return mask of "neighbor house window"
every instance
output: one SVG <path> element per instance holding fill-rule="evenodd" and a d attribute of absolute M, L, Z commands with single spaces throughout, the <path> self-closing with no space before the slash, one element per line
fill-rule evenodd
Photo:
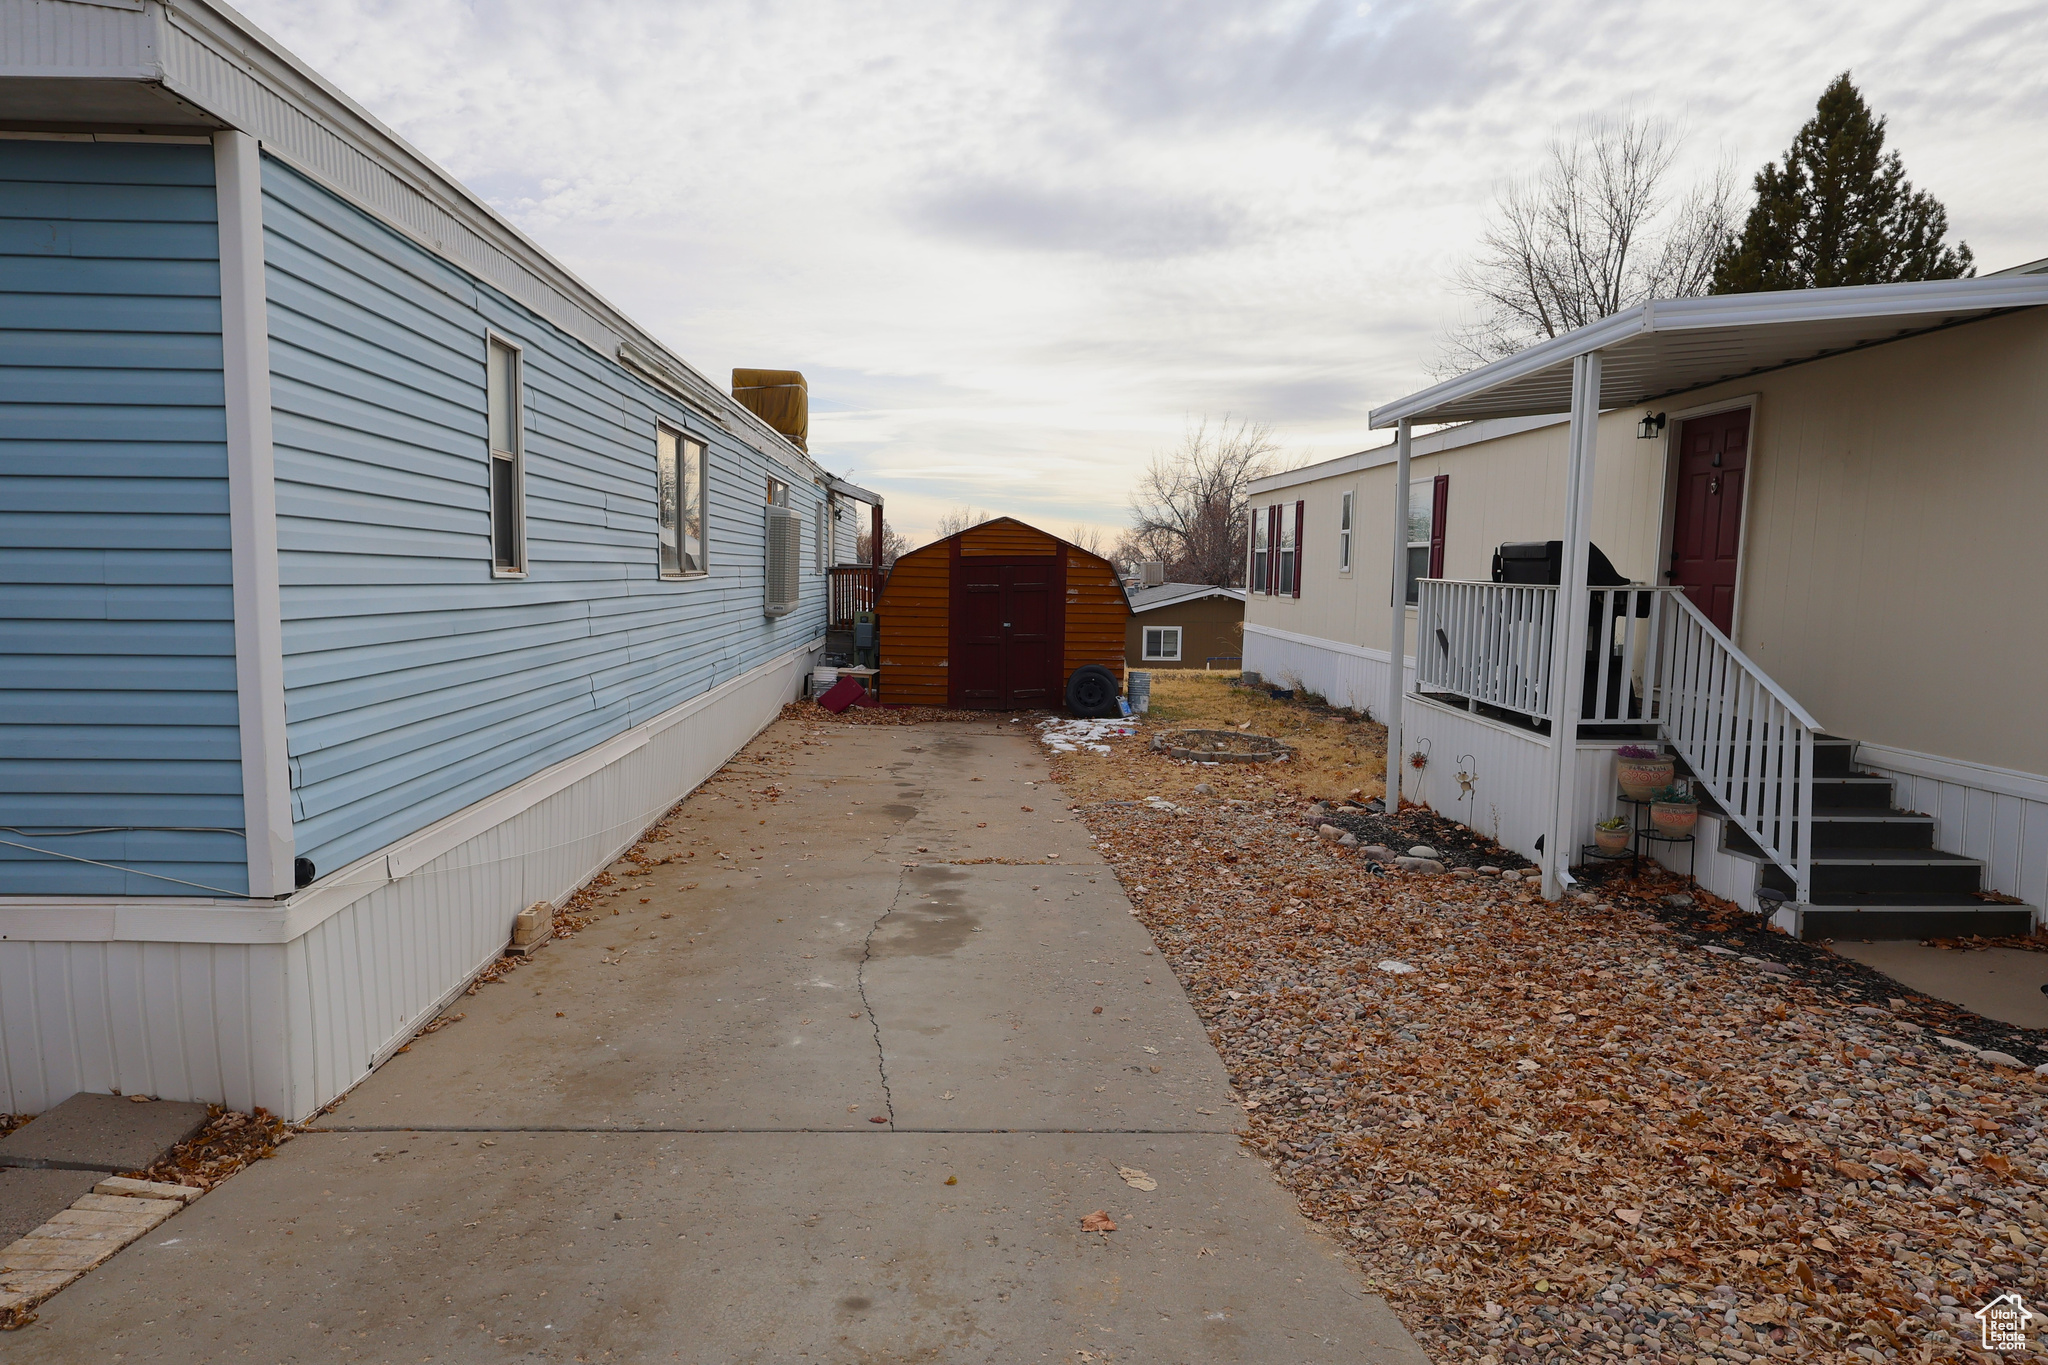
<path fill-rule="evenodd" d="M 706 446 L 670 428 L 657 426 L 657 479 L 659 571 L 666 579 L 706 573 L 703 518 L 706 459 Z"/>
<path fill-rule="evenodd" d="M 1338 540 L 1338 568 L 1341 573 L 1349 573 L 1352 567 L 1352 543 L 1354 496 L 1353 492 L 1344 492 L 1340 500 L 1340 520 Z"/>
<path fill-rule="evenodd" d="M 518 576 L 526 571 L 523 471 L 523 381 L 520 349 L 494 337 L 488 339 L 486 386 L 489 470 L 489 507 L 494 575 Z"/>
<path fill-rule="evenodd" d="M 1145 627 L 1143 634 L 1143 659 L 1147 661 L 1179 661 L 1181 657 L 1182 627 Z"/>
<path fill-rule="evenodd" d="M 1269 542 L 1269 508 L 1252 508 L 1251 512 L 1252 526 L 1252 563 L 1250 583 L 1250 592 L 1265 592 L 1269 590 L 1268 580 Z"/>
<path fill-rule="evenodd" d="M 1444 533 L 1447 510 L 1448 475 L 1437 475 L 1431 480 L 1413 482 L 1410 488 L 1407 545 L 1406 603 L 1415 604 L 1418 599 L 1418 581 L 1423 578 L 1441 578 L 1444 566 Z"/>

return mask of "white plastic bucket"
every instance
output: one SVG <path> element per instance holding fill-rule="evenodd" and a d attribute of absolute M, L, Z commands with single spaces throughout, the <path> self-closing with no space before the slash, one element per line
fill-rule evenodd
<path fill-rule="evenodd" d="M 1149 697 L 1152 675 L 1150 671 L 1132 671 L 1127 674 L 1126 695 L 1132 713 L 1145 714 L 1149 709 Z"/>
<path fill-rule="evenodd" d="M 835 667 L 821 666 L 813 669 L 810 678 L 810 694 L 812 698 L 820 697 L 839 680 L 839 670 Z"/>

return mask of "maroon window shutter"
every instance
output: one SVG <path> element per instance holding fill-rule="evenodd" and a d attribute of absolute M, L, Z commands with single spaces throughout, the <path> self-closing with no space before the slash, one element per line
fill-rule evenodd
<path fill-rule="evenodd" d="M 1256 591 L 1257 586 L 1254 580 L 1257 563 L 1256 547 L 1257 539 L 1257 524 L 1260 513 L 1257 508 L 1248 508 L 1247 543 L 1246 590 L 1248 594 Z"/>
<path fill-rule="evenodd" d="M 1447 473 L 1434 476 L 1432 495 L 1432 517 L 1429 556 L 1429 578 L 1442 578 L 1445 560 L 1445 543 L 1449 479 Z"/>
<path fill-rule="evenodd" d="M 1279 541 L 1279 521 L 1280 505 L 1274 504 L 1267 509 L 1268 525 L 1268 553 L 1266 574 L 1260 590 L 1271 596 L 1276 592 L 1280 548 Z"/>
<path fill-rule="evenodd" d="M 1294 506 L 1294 551 L 1292 569 L 1291 595 L 1296 598 L 1301 597 L 1303 554 L 1304 556 L 1305 501 L 1298 500 Z"/>

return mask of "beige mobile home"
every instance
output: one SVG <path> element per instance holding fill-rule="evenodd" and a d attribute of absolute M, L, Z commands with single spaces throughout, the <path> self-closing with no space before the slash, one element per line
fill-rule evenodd
<path fill-rule="evenodd" d="M 1595 821 L 1617 810 L 1613 749 L 1653 742 L 1679 757 L 1707 797 L 1694 852 L 1702 884 L 1753 908 L 1782 901 L 1780 923 L 1811 936 L 1890 937 L 2024 929 L 2048 897 L 2048 730 L 2035 709 L 2048 678 L 2048 382 L 2048 274 L 2023 270 L 1979 279 L 1646 304 L 1376 410 L 1374 426 L 1397 428 L 1394 443 L 1255 484 L 1245 667 L 1301 683 L 1399 725 L 1401 794 L 1490 833 L 1540 863 L 1552 894 L 1569 883 Z M 1494 555 L 1505 544 L 1558 541 L 1549 583 L 1498 581 Z"/>

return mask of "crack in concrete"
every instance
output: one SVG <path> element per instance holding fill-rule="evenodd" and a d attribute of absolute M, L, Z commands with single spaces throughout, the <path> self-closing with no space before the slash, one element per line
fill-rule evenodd
<path fill-rule="evenodd" d="M 863 941 L 863 950 L 856 974 L 856 986 L 873 1031 L 877 1056 L 878 1071 L 890 1129 L 894 1129 L 895 1117 L 885 1051 L 879 1029 L 879 1022 L 867 994 L 865 976 L 866 968 L 871 957 L 873 937 L 887 919 L 894 914 L 904 895 L 904 875 L 899 871 L 897 892 L 890 904 L 870 927 Z"/>

